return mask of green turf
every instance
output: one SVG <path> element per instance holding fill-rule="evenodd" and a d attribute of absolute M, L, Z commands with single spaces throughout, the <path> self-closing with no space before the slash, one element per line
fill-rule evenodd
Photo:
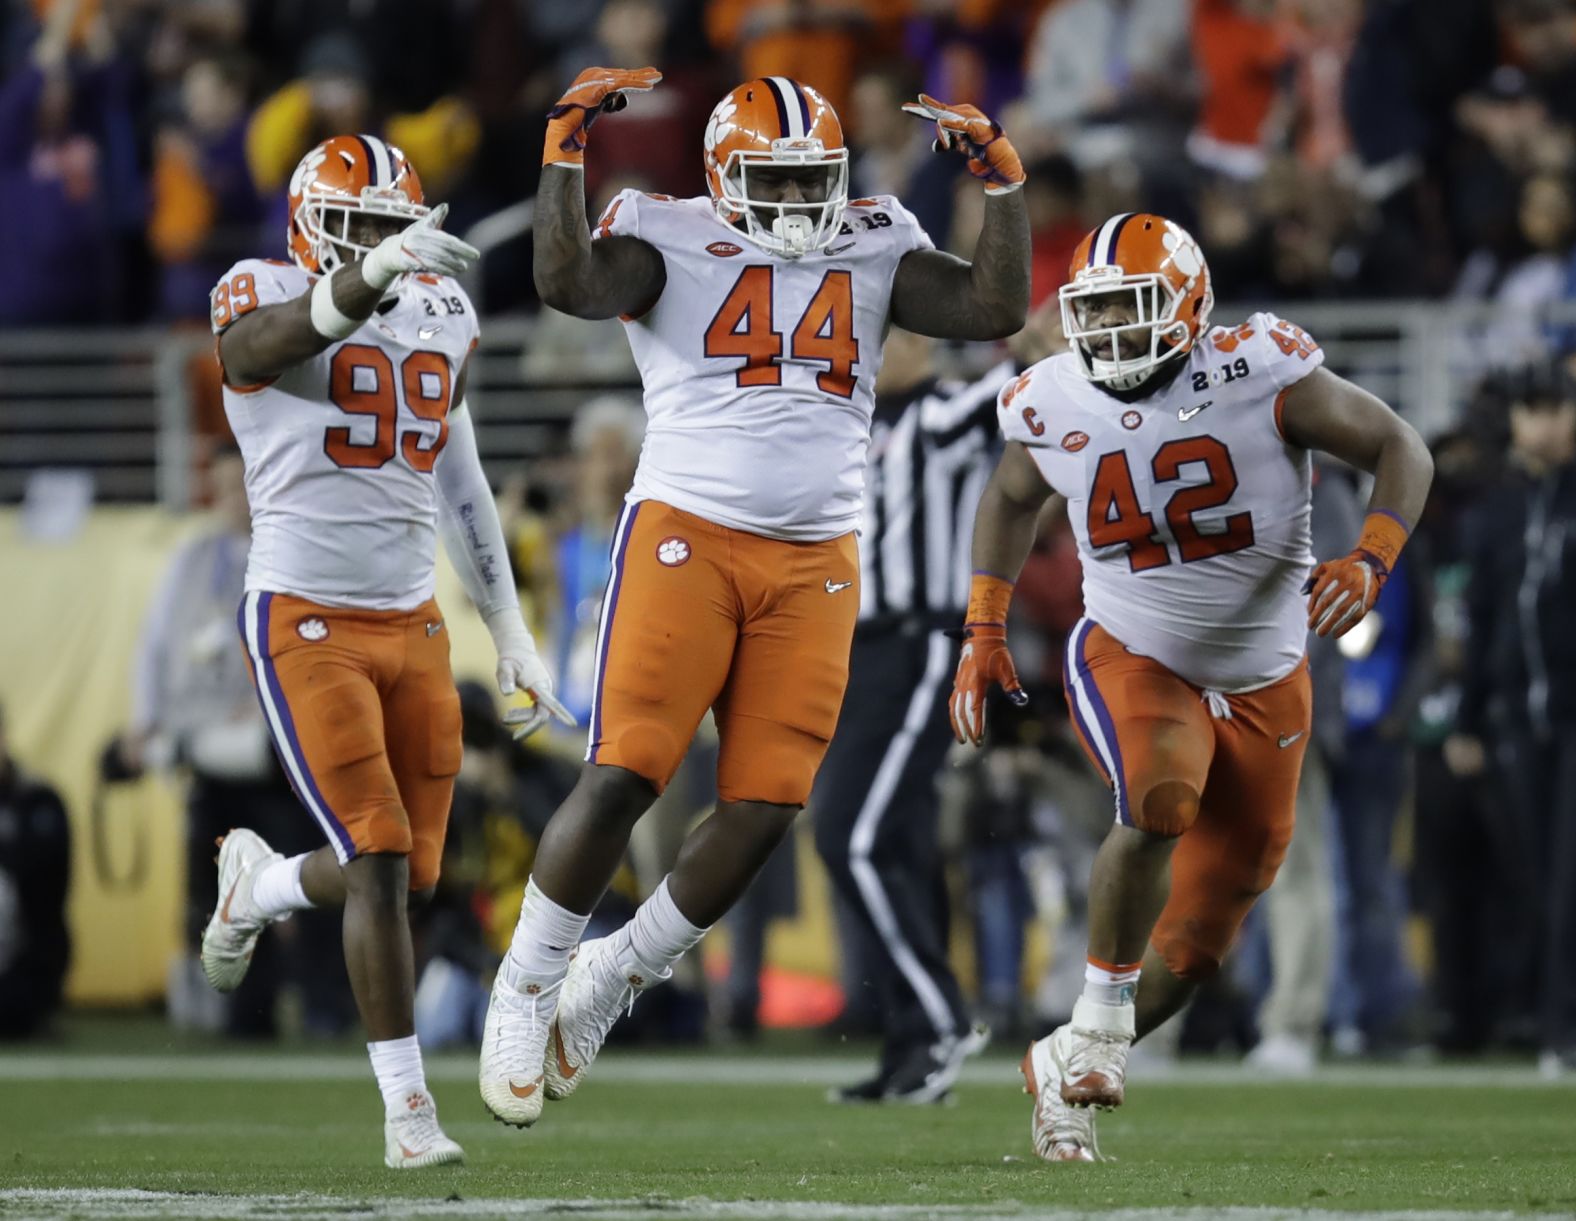
<path fill-rule="evenodd" d="M 1426 1086 L 1370 1090 L 1348 1085 L 1241 1086 L 1159 1083 L 1134 1087 L 1127 1108 L 1101 1119 L 1101 1145 L 1117 1164 L 1048 1166 L 1035 1161 L 1028 1143 L 1028 1100 L 1009 1087 L 965 1086 L 951 1108 L 849 1108 L 826 1105 L 820 1085 L 653 1085 L 592 1078 L 574 1100 L 551 1105 L 539 1127 L 522 1134 L 487 1120 L 472 1086 L 445 1077 L 434 1089 L 448 1131 L 468 1149 L 467 1167 L 395 1175 L 382 1169 L 378 1103 L 369 1081 L 0 1081 L 0 1192 L 8 1188 L 129 1188 L 230 1194 L 308 1192 L 348 1198 L 649 1197 L 905 1204 L 1032 1205 L 1093 1211 L 1111 1207 L 1269 1205 L 1350 1209 L 1498 1209 L 1576 1211 L 1576 1090 L 1527 1088 L 1511 1094 Z M 27 1211 L 0 1194 L 0 1217 Z"/>

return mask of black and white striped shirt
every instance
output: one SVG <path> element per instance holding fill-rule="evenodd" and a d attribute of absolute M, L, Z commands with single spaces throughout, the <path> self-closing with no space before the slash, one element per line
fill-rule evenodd
<path fill-rule="evenodd" d="M 859 531 L 862 595 L 859 618 L 862 624 L 917 619 L 940 625 L 953 625 L 966 606 L 970 576 L 970 550 L 975 511 L 1002 447 L 995 408 L 998 391 L 1016 372 L 1011 362 L 1002 362 L 974 383 L 925 382 L 908 395 L 879 398 L 873 423 Z"/>

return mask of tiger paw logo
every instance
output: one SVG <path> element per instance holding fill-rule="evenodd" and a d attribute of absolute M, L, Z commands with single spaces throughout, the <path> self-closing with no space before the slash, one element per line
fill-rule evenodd
<path fill-rule="evenodd" d="M 627 976 L 628 982 L 635 988 L 643 988 L 645 983 L 644 977 L 638 974 L 632 973 Z"/>
<path fill-rule="evenodd" d="M 666 566 L 675 567 L 682 565 L 690 558 L 691 548 L 685 539 L 674 536 L 666 538 L 659 543 L 656 553 L 659 562 Z"/>
<path fill-rule="evenodd" d="M 305 640 L 315 642 L 326 639 L 329 635 L 329 627 L 323 619 L 316 617 L 312 617 L 303 620 L 298 624 L 296 629 L 299 636 Z"/>
<path fill-rule="evenodd" d="M 1201 253 L 1194 239 L 1173 222 L 1167 221 L 1165 231 L 1162 235 L 1162 244 L 1170 256 L 1172 262 L 1177 268 L 1191 283 L 1204 268 Z"/>
<path fill-rule="evenodd" d="M 418 1092 L 410 1094 L 407 1100 L 407 1106 L 409 1110 L 413 1112 L 419 1110 L 426 1105 L 427 1100 L 424 1094 Z"/>
<path fill-rule="evenodd" d="M 1142 423 L 1142 416 L 1136 411 L 1127 411 L 1122 415 L 1121 420 L 1123 427 L 1129 430 L 1136 430 Z"/>

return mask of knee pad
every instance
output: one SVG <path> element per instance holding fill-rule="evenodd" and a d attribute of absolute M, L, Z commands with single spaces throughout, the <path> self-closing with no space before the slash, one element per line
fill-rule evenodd
<path fill-rule="evenodd" d="M 1200 792 L 1185 781 L 1167 779 L 1148 786 L 1131 795 L 1130 805 L 1136 825 L 1142 830 L 1161 835 L 1178 836 L 1192 826 L 1198 815 L 1201 797 Z"/>
<path fill-rule="evenodd" d="M 660 796 L 682 761 L 687 745 L 678 743 L 670 730 L 660 722 L 649 721 L 634 724 L 623 730 L 615 741 L 609 743 L 611 751 L 598 751 L 595 762 L 612 764 L 634 773 L 649 782 Z"/>
<path fill-rule="evenodd" d="M 1180 979 L 1196 983 L 1208 980 L 1218 973 L 1222 964 L 1222 958 L 1183 932 L 1168 936 L 1157 936 L 1152 945 L 1156 952 L 1162 957 L 1171 973 Z"/>

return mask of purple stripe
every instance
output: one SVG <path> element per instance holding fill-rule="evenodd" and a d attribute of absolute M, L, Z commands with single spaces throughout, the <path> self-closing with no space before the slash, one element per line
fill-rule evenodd
<path fill-rule="evenodd" d="M 772 97 L 778 114 L 781 138 L 790 138 L 791 132 L 787 108 L 781 92 L 770 78 L 763 78 L 762 82 Z"/>
<path fill-rule="evenodd" d="M 793 89 L 798 101 L 802 117 L 805 134 L 809 136 L 811 129 L 811 120 L 809 103 L 801 85 L 796 80 L 792 81 Z"/>
<path fill-rule="evenodd" d="M 1088 667 L 1084 653 L 1085 645 L 1094 625 L 1092 621 L 1086 621 L 1085 626 L 1076 639 L 1075 652 L 1079 673 L 1112 756 L 1116 775 L 1112 778 L 1117 797 L 1118 819 L 1123 825 L 1133 826 L 1127 791 L 1125 769 L 1113 719 Z"/>
<path fill-rule="evenodd" d="M 301 747 L 289 706 L 277 677 L 270 653 L 270 612 L 273 593 L 260 593 L 258 608 L 258 651 L 263 664 L 264 675 L 286 737 L 286 746 L 296 762 L 318 808 L 326 818 L 349 858 L 357 856 L 357 850 L 347 831 L 323 797 Z"/>
<path fill-rule="evenodd" d="M 1386 509 L 1379 509 L 1377 510 L 1370 510 L 1370 514 L 1375 514 L 1391 518 L 1401 526 L 1409 535 L 1413 528 L 1407 521 L 1396 512 Z"/>
<path fill-rule="evenodd" d="M 355 138 L 360 142 L 367 161 L 370 184 L 374 186 L 385 185 L 378 182 L 378 173 L 377 162 L 370 144 L 366 138 L 358 134 Z"/>
<path fill-rule="evenodd" d="M 597 762 L 596 755 L 602 740 L 602 719 L 605 675 L 608 657 L 612 649 L 612 634 L 627 550 L 641 502 L 630 506 L 623 533 L 614 556 L 605 618 L 606 622 L 602 653 L 598 666 L 594 692 L 595 715 L 592 727 L 592 746 L 587 760 L 593 764 Z"/>
<path fill-rule="evenodd" d="M 1126 224 L 1136 214 L 1130 213 L 1123 216 L 1116 224 L 1107 247 L 1107 254 L 1103 265 L 1117 265 L 1116 256 L 1117 247 L 1120 236 Z"/>

